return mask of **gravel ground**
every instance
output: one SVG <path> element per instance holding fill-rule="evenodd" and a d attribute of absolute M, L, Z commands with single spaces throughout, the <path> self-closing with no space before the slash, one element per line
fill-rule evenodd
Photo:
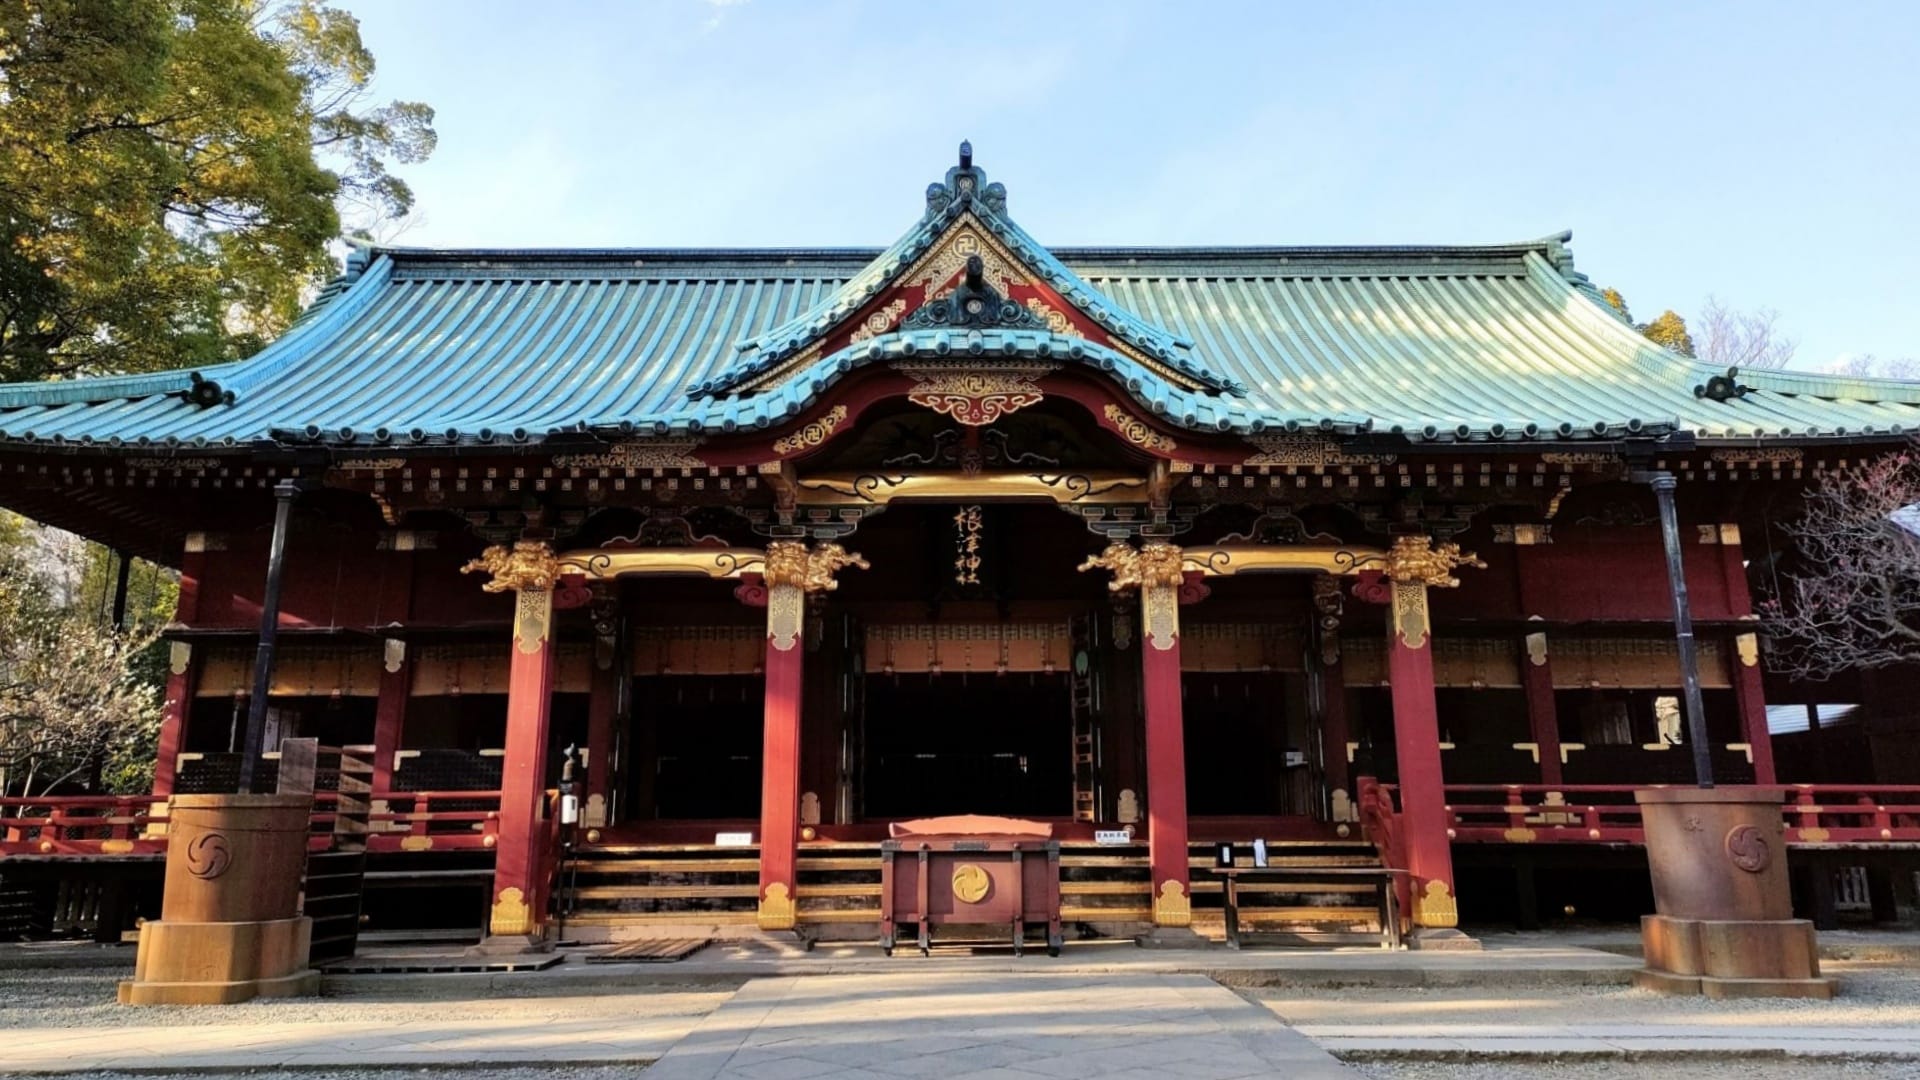
<path fill-rule="evenodd" d="M 1823 965 L 1823 971 L 1841 978 L 1841 996 L 1831 1001 L 1764 999 L 1715 1001 L 1701 997 L 1672 997 L 1626 987 L 1591 987 L 1498 991 L 1488 987 L 1446 988 L 1257 989 L 1244 992 L 1292 1024 L 1412 1024 L 1421 1022 L 1560 1025 L 1579 1024 L 1713 1024 L 1735 1028 L 1920 1026 L 1920 968 L 1838 963 Z M 1920 1075 L 1920 1065 L 1913 1072 L 1886 1075 Z"/>
<path fill-rule="evenodd" d="M 48 1026 L 105 1027 L 171 1024 L 295 1023 L 378 1020 L 395 1023 L 424 1020 L 516 1018 L 561 1020 L 609 1016 L 628 1017 L 705 1016 L 732 995 L 736 982 L 711 987 L 678 985 L 655 989 L 623 987 L 606 995 L 584 994 L 576 988 L 555 988 L 547 993 L 537 984 L 513 987 L 511 995 L 483 996 L 465 992 L 457 997 L 434 999 L 415 994 L 400 999 L 363 995 L 339 998 L 260 1000 L 219 1008 L 169 1007 L 125 1008 L 114 1002 L 119 975 L 96 971 L 54 972 L 0 971 L 0 1029 Z M 588 1070 L 579 1074 L 584 1080 L 604 1080 L 598 1073 Z M 355 1073 L 369 1077 L 386 1073 Z"/>
<path fill-rule="evenodd" d="M 633 1080 L 642 1074 L 644 1066 L 530 1066 L 503 1068 L 408 1069 L 400 1068 L 338 1068 L 228 1072 L 198 1072 L 194 1076 L 218 1080 L 370 1080 L 504 1080 Z M 153 1074 L 133 1074 L 121 1072 L 58 1073 L 58 1080 L 153 1080 Z"/>
<path fill-rule="evenodd" d="M 1808 1080 L 1912 1080 L 1920 1076 L 1920 1064 L 1907 1062 L 1833 1061 L 1802 1063 L 1787 1061 L 1756 1061 L 1751 1059 L 1714 1064 L 1694 1064 L 1670 1062 L 1624 1062 L 1602 1061 L 1482 1064 L 1422 1063 L 1366 1063 L 1349 1066 L 1361 1075 L 1379 1080 L 1657 1080 Z"/>

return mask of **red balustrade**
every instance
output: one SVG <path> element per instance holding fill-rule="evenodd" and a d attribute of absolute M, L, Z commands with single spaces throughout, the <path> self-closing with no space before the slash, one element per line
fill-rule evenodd
<path fill-rule="evenodd" d="M 1920 786 L 1900 785 L 1790 785 L 1786 807 L 1789 844 L 1822 844 L 1920 842 Z"/>
<path fill-rule="evenodd" d="M 1445 788 L 1451 835 L 1458 843 L 1644 843 L 1644 833 L 1634 785 L 1449 785 Z M 1920 785 L 1788 785 L 1783 807 L 1788 845 L 1872 843 L 1920 843 Z"/>
<path fill-rule="evenodd" d="M 156 802 L 152 796 L 43 796 L 0 798 L 0 855 L 45 855 L 150 853 L 164 850 L 164 838 L 151 836 L 151 826 L 165 823 L 164 801 Z"/>
<path fill-rule="evenodd" d="M 1356 809 L 1362 828 L 1362 835 L 1374 846 L 1385 869 L 1403 871 L 1409 868 L 1400 818 L 1402 813 L 1397 809 L 1392 785 L 1383 785 L 1372 777 L 1362 776 L 1356 779 Z M 1399 912 L 1408 913 L 1412 912 L 1411 875 L 1396 875 L 1395 885 Z"/>
<path fill-rule="evenodd" d="M 362 796 L 373 808 L 367 815 L 366 847 L 369 852 L 491 849 L 498 843 L 500 791 L 496 790 L 434 791 L 374 792 Z M 314 843 L 324 847 L 337 822 L 337 792 L 315 792 Z"/>
<path fill-rule="evenodd" d="M 166 801 L 152 796 L 45 796 L 0 798 L 0 857 L 23 855 L 110 855 L 165 852 Z M 371 851 L 490 850 L 499 842 L 499 790 L 457 791 L 374 792 L 363 796 L 373 808 L 367 815 L 366 847 Z M 327 847 L 339 817 L 337 792 L 316 792 L 310 846 L 320 851 Z"/>

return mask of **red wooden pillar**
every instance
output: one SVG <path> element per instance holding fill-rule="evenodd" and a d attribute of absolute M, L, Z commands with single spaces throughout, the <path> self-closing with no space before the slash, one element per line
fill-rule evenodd
<path fill-rule="evenodd" d="M 1541 783 L 1555 785 L 1563 783 L 1563 763 L 1560 743 L 1556 700 L 1547 635 L 1543 632 L 1534 632 L 1525 636 L 1521 672 L 1530 729 L 1538 760 Z"/>
<path fill-rule="evenodd" d="M 582 825 L 590 829 L 604 828 L 608 824 L 609 802 L 614 764 L 614 727 L 620 704 L 622 669 L 617 657 L 607 656 L 604 663 L 596 655 L 589 688 L 587 744 L 587 783 L 581 818 Z"/>
<path fill-rule="evenodd" d="M 487 571 L 493 578 L 483 587 L 490 592 L 515 591 L 516 597 L 511 650 L 499 828 L 489 933 L 494 936 L 535 936 L 542 932 L 547 881 L 545 784 L 554 659 L 552 636 L 557 565 L 550 547 L 542 541 L 522 541 L 510 548 L 492 547 L 462 571 Z"/>
<path fill-rule="evenodd" d="M 1348 745 L 1350 741 L 1343 659 L 1340 649 L 1339 625 L 1343 607 L 1340 578 L 1320 574 L 1313 579 L 1313 598 L 1318 615 L 1317 636 L 1319 648 L 1316 699 L 1320 722 L 1322 773 L 1328 796 L 1330 819 L 1335 822 L 1355 822 L 1359 820 L 1352 785 Z"/>
<path fill-rule="evenodd" d="M 1337 822 L 1357 822 L 1359 818 L 1353 789 L 1348 745 L 1351 741 L 1343 663 L 1336 654 L 1333 663 L 1323 663 L 1320 674 L 1323 768 L 1333 819 Z"/>
<path fill-rule="evenodd" d="M 1387 559 L 1386 575 L 1390 584 L 1388 628 L 1388 660 L 1405 850 L 1412 882 L 1413 922 L 1421 928 L 1452 928 L 1458 921 L 1450 845 L 1450 824 L 1444 792 L 1430 632 L 1429 586 L 1452 587 L 1459 583 L 1450 573 L 1458 565 L 1479 565 L 1471 555 L 1462 555 L 1455 544 L 1434 545 L 1424 536 L 1397 537 Z"/>
<path fill-rule="evenodd" d="M 777 541 L 768 545 L 764 581 L 767 621 L 760 853 L 758 924 L 764 930 L 790 930 L 797 924 L 797 859 L 805 612 L 807 593 L 833 590 L 838 585 L 833 576 L 843 566 L 867 567 L 866 561 L 834 544 L 823 544 L 810 551 L 799 542 Z"/>
<path fill-rule="evenodd" d="M 1734 640 L 1733 686 L 1746 740 L 1749 744 L 1756 785 L 1770 785 L 1776 783 L 1777 776 L 1768 723 L 1757 636 L 1750 632 L 1736 635 Z"/>
<path fill-rule="evenodd" d="M 1113 573 L 1110 590 L 1140 589 L 1142 629 L 1142 686 L 1146 760 L 1146 801 L 1151 881 L 1154 887 L 1153 922 L 1160 927 L 1187 927 L 1192 923 L 1178 609 L 1184 578 L 1181 549 L 1165 543 L 1147 543 L 1137 550 L 1124 543 L 1115 543 L 1081 565 L 1080 570 L 1103 568 Z"/>
<path fill-rule="evenodd" d="M 190 642 L 177 641 L 170 644 L 168 676 L 158 741 L 152 795 L 163 798 L 173 795 L 178 756 L 184 745 L 187 724 L 200 662 Z M 194 532 L 187 535 L 183 548 L 174 623 L 190 629 L 197 620 L 201 580 L 205 576 L 206 552 L 212 545 L 208 533 Z"/>
<path fill-rule="evenodd" d="M 1155 887 L 1152 917 L 1156 926 L 1185 927 L 1191 923 L 1187 801 L 1178 612 L 1178 583 L 1169 585 L 1162 581 L 1143 585 L 1141 601 L 1143 622 L 1142 660 L 1147 768 L 1147 816 L 1151 877 Z"/>
<path fill-rule="evenodd" d="M 373 740 L 373 791 L 390 793 L 395 759 L 404 739 L 404 722 L 411 691 L 412 660 L 406 639 L 389 637 L 383 641 L 382 672 L 378 689 Z M 404 626 L 411 618 L 413 576 L 416 552 L 423 534 L 398 529 L 384 537 L 385 563 L 377 618 L 382 625 Z M 385 806 L 375 805 L 375 812 L 384 812 Z"/>
<path fill-rule="evenodd" d="M 1734 690 L 1746 741 L 1749 745 L 1757 784 L 1768 785 L 1776 782 L 1776 770 L 1768 725 L 1757 635 L 1751 632 L 1736 635 L 1733 640 L 1735 658 L 1732 673 Z M 1718 527 L 1723 572 L 1730 614 L 1741 619 L 1753 619 L 1750 591 L 1738 524 L 1724 523 Z"/>
<path fill-rule="evenodd" d="M 412 662 L 406 640 L 388 637 L 383 644 L 383 664 L 378 688 L 373 739 L 373 768 L 372 787 L 375 792 L 391 792 L 394 764 L 403 739 L 404 721 L 411 690 Z M 384 811 L 383 807 L 375 806 L 376 812 Z"/>

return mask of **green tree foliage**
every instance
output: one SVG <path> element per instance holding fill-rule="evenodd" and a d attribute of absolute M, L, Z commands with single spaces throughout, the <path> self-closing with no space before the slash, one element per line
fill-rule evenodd
<path fill-rule="evenodd" d="M 291 322 L 303 293 L 332 269 L 327 245 L 341 233 L 342 211 L 364 222 L 405 213 L 413 195 L 387 165 L 421 160 L 433 149 L 432 110 L 413 102 L 364 107 L 375 67 L 352 16 L 313 0 L 0 0 L 0 361 L 0 379 L 25 379 L 199 365 L 243 356 Z"/>

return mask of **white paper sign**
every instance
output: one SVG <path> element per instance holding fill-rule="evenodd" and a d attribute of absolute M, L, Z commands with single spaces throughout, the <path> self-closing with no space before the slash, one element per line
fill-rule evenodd
<path fill-rule="evenodd" d="M 723 832 L 716 834 L 715 845 L 719 847 L 753 847 L 753 834 L 749 832 Z"/>
<path fill-rule="evenodd" d="M 1133 836 L 1126 830 L 1095 830 L 1095 843 L 1102 845 L 1116 845 L 1121 846 L 1133 844 Z"/>

